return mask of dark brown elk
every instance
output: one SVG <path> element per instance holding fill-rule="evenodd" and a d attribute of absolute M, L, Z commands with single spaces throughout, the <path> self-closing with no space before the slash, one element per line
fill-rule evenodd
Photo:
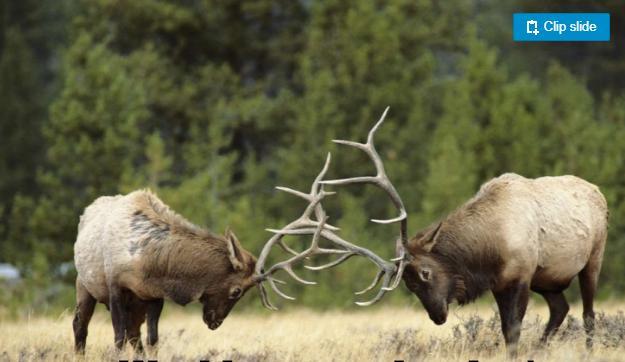
<path fill-rule="evenodd" d="M 320 185 L 343 185 L 355 183 L 373 184 L 383 189 L 399 211 L 400 216 L 389 220 L 371 220 L 379 223 L 400 222 L 399 235 L 396 240 L 396 264 L 391 266 L 379 261 L 380 270 L 369 290 L 383 277 L 383 286 L 370 304 L 379 300 L 384 293 L 395 288 L 401 279 L 421 301 L 433 321 L 439 325 L 446 321 L 449 304 L 454 301 L 463 304 L 471 302 L 488 290 L 493 293 L 500 311 L 502 332 L 510 353 L 514 355 L 520 335 L 520 328 L 526 309 L 530 290 L 541 294 L 547 301 L 550 311 L 550 317 L 542 338 L 545 343 L 563 322 L 569 308 L 562 292 L 567 288 L 574 277 L 578 275 L 582 294 L 584 324 L 587 334 L 587 344 L 591 346 L 594 327 L 593 302 L 606 239 L 608 210 L 606 200 L 596 186 L 574 176 L 548 177 L 529 179 L 513 174 L 505 174 L 486 183 L 474 197 L 448 216 L 407 240 L 407 216 L 402 200 L 387 176 L 381 159 L 373 143 L 374 135 L 386 116 L 388 108 L 369 133 L 366 143 L 337 140 L 335 142 L 361 149 L 373 162 L 378 173 L 374 176 L 365 176 L 336 180 L 321 180 Z M 348 252 L 336 261 L 318 269 L 337 265 L 353 254 L 367 255 L 371 260 L 380 259 L 372 253 Z M 326 238 L 326 229 L 319 233 Z M 331 232 L 328 237 L 335 238 Z"/>
<path fill-rule="evenodd" d="M 210 329 L 217 329 L 236 303 L 259 279 L 254 274 L 256 258 L 242 248 L 234 233 L 227 231 L 224 236 L 217 235 L 192 224 L 171 210 L 151 192 L 140 190 L 124 196 L 101 197 L 86 208 L 80 220 L 77 239 L 74 246 L 76 268 L 78 273 L 76 284 L 77 306 L 73 323 L 76 351 L 82 351 L 85 347 L 88 325 L 97 302 L 104 303 L 111 312 L 116 346 L 120 349 L 127 339 L 137 349 L 141 350 L 140 328 L 147 316 L 148 326 L 148 345 L 155 345 L 158 339 L 158 321 L 165 297 L 183 306 L 197 299 L 203 304 L 203 319 Z"/>

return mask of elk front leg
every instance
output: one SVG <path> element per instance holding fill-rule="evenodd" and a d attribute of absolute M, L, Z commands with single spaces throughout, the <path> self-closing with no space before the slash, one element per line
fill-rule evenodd
<path fill-rule="evenodd" d="M 137 353 L 143 353 L 143 346 L 141 340 L 141 335 L 140 328 L 146 318 L 147 303 L 141 300 L 137 297 L 133 295 L 128 295 L 127 303 L 126 336 L 127 340 L 132 346 Z"/>
<path fill-rule="evenodd" d="M 114 332 L 114 340 L 116 348 L 121 350 L 126 342 L 126 329 L 128 316 L 127 315 L 127 307 L 123 291 L 119 288 L 110 288 L 109 304 Z"/>
<path fill-rule="evenodd" d="M 501 322 L 501 326 L 509 356 L 514 358 L 517 353 L 518 342 L 520 337 L 521 327 L 522 321 L 525 314 L 528 302 L 529 292 L 528 283 L 515 282 L 502 290 L 493 293 L 497 303 L 500 314 Z"/>
<path fill-rule="evenodd" d="M 149 346 L 155 346 L 158 341 L 158 324 L 164 301 L 163 299 L 159 299 L 148 302 L 147 313 L 147 322 L 148 342 L 147 340 Z"/>

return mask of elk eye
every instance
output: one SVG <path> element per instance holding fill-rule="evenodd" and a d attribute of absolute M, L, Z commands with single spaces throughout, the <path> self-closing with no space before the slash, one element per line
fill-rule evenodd
<path fill-rule="evenodd" d="M 419 272 L 420 279 L 425 282 L 429 282 L 431 278 L 431 271 L 428 269 L 421 269 Z"/>
<path fill-rule="evenodd" d="M 241 296 L 242 292 L 242 290 L 240 287 L 236 287 L 232 289 L 229 296 L 229 299 L 237 299 Z"/>

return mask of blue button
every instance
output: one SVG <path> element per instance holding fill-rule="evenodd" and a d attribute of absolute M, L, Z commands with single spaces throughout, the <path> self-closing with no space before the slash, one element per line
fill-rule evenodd
<path fill-rule="evenodd" d="M 526 42 L 531 41 L 547 42 L 554 41 L 610 41 L 610 13 L 513 13 L 513 40 Z"/>

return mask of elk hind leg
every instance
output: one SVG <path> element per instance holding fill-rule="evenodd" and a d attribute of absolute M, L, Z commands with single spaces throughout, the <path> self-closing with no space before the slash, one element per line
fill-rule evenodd
<path fill-rule="evenodd" d="M 76 281 L 76 294 L 77 304 L 73 321 L 73 328 L 75 340 L 75 351 L 79 353 L 83 353 L 86 345 L 86 340 L 88 332 L 88 326 L 96 305 L 96 300 L 86 289 L 78 279 Z"/>
<path fill-rule="evenodd" d="M 597 263 L 589 262 L 583 270 L 578 275 L 583 304 L 583 318 L 584 328 L 587 336 L 586 341 L 587 348 L 591 348 L 593 344 L 594 331 L 595 325 L 595 316 L 593 304 L 596 291 L 599 273 L 601 265 L 601 260 Z"/>
<path fill-rule="evenodd" d="M 539 292 L 545 299 L 549 307 L 550 317 L 544 332 L 540 340 L 543 344 L 547 342 L 549 338 L 553 336 L 564 320 L 569 310 L 569 306 L 563 293 L 561 292 Z"/>

